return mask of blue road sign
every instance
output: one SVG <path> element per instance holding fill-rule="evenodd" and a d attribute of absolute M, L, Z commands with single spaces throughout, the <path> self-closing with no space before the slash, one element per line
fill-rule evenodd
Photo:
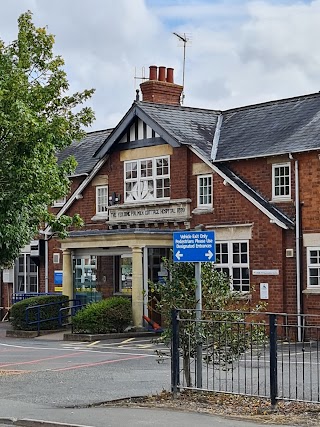
<path fill-rule="evenodd" d="M 176 262 L 215 262 L 216 257 L 215 254 L 215 235 L 214 231 L 187 231 L 183 232 L 173 232 L 173 249 L 174 255 L 173 260 Z"/>

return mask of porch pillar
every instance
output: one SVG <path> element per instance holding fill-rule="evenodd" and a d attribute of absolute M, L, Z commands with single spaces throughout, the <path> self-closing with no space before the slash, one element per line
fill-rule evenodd
<path fill-rule="evenodd" d="M 70 250 L 67 249 L 63 251 L 63 294 L 68 296 L 70 298 L 68 299 L 73 299 L 73 278 L 72 269 L 71 254 Z"/>
<path fill-rule="evenodd" d="M 133 323 L 135 327 L 142 327 L 143 325 L 143 276 L 142 253 L 142 247 L 132 247 L 132 305 L 133 319 Z"/>

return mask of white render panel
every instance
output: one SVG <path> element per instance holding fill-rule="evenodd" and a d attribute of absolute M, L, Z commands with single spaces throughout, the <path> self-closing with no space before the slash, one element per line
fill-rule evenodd
<path fill-rule="evenodd" d="M 147 125 L 147 138 L 151 138 L 152 136 L 152 128 Z"/>
<path fill-rule="evenodd" d="M 303 235 L 303 246 L 306 247 L 315 247 L 320 246 L 320 233 L 306 233 L 304 234 Z"/>
<path fill-rule="evenodd" d="M 135 124 L 132 124 L 131 128 L 130 126 L 130 141 L 134 141 L 135 139 Z"/>
<path fill-rule="evenodd" d="M 138 140 L 144 139 L 143 138 L 143 124 L 144 124 L 142 120 L 140 118 L 138 121 Z"/>
<path fill-rule="evenodd" d="M 227 227 L 215 228 L 213 226 L 214 232 L 215 230 L 216 241 L 220 241 L 241 240 L 248 240 L 252 239 L 252 228 L 251 224 L 250 226 L 245 225 L 243 226 L 239 226 L 235 227 L 231 226 Z"/>

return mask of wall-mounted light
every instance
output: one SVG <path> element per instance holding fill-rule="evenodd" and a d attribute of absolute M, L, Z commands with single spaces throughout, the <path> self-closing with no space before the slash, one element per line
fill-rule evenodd
<path fill-rule="evenodd" d="M 117 204 L 119 203 L 121 199 L 121 195 L 119 194 L 115 194 L 117 193 L 113 192 L 112 195 L 110 195 L 108 199 L 109 201 L 109 206 L 113 206 L 111 205 Z"/>

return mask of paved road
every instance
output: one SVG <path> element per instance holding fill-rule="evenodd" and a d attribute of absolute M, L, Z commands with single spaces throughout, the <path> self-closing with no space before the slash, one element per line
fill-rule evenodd
<path fill-rule="evenodd" d="M 87 407 L 87 405 L 121 398 L 146 395 L 170 388 L 170 362 L 167 349 L 156 345 L 149 340 L 141 339 L 116 340 L 112 342 L 78 343 L 58 340 L 53 336 L 41 337 L 32 340 L 5 338 L 2 333 L 0 337 L 0 427 L 2 417 L 20 418 L 28 418 L 98 427 L 129 425 L 131 427 L 150 426 L 159 427 L 164 425 L 192 427 L 196 425 L 207 427 L 248 427 L 250 423 L 201 414 L 189 413 L 160 409 Z M 155 350 L 162 353 L 161 364 Z"/>
<path fill-rule="evenodd" d="M 139 396 L 159 392 L 170 387 L 170 360 L 167 358 L 158 363 L 158 359 L 152 348 L 141 348 L 132 344 L 128 347 L 120 341 L 109 345 L 99 344 L 55 342 L 43 340 L 27 340 L 7 339 L 0 341 L 0 370 L 2 374 L 0 378 L 1 390 L 5 390 L 5 397 L 23 402 L 54 405 L 59 407 L 91 404 L 131 396 Z M 3 410 L 0 406 L 0 416 Z"/>

